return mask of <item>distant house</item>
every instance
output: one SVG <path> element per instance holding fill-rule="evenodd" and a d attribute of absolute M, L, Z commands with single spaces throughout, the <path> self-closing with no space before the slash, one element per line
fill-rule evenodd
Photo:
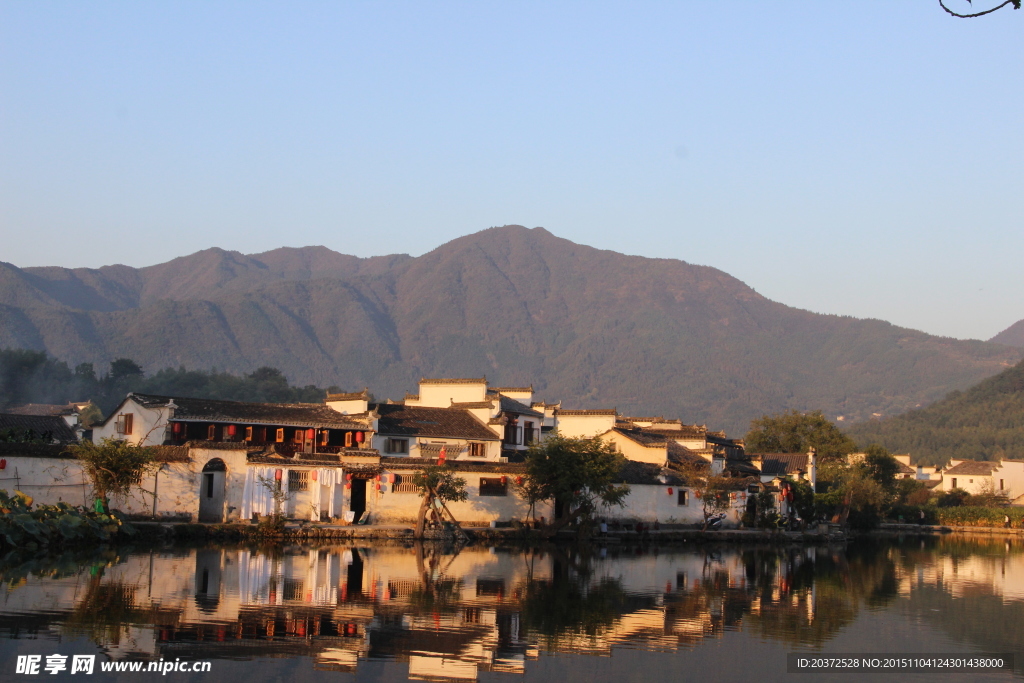
<path fill-rule="evenodd" d="M 87 402 L 72 402 L 65 404 L 25 404 L 9 408 L 5 412 L 9 414 L 40 416 L 58 416 L 63 418 L 70 428 L 75 428 L 81 423 L 80 415 L 91 403 Z"/>
<path fill-rule="evenodd" d="M 78 436 L 65 419 L 59 415 L 15 414 L 5 413 L 0 415 L 0 442 L 31 442 L 53 444 L 70 444 L 78 441 Z"/>
<path fill-rule="evenodd" d="M 546 417 L 544 412 L 531 407 L 533 391 L 532 387 L 508 387 L 488 388 L 486 378 L 460 379 L 424 379 L 420 380 L 418 394 L 407 394 L 402 404 L 414 408 L 431 408 L 464 410 L 490 429 L 500 440 L 501 456 L 515 460 L 534 442 L 540 440 Z"/>
<path fill-rule="evenodd" d="M 957 489 L 973 494 L 993 494 L 1005 496 L 1009 501 L 1017 503 L 1024 502 L 1024 460 L 1004 459 L 1000 461 L 981 461 L 953 459 L 941 472 L 941 482 L 937 488 L 942 492 Z"/>

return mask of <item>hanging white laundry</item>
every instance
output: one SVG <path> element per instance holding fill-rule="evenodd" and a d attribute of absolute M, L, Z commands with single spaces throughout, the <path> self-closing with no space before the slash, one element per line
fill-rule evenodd
<path fill-rule="evenodd" d="M 313 482 L 311 486 L 310 519 L 312 521 L 319 521 L 320 516 L 321 494 L 321 485 L 319 481 L 320 475 L 320 471 L 315 469 L 318 481 Z"/>
<path fill-rule="evenodd" d="M 255 468 L 247 467 L 243 491 L 241 511 L 241 518 L 244 520 L 250 519 L 252 515 L 252 490 L 255 478 L 254 473 Z"/>

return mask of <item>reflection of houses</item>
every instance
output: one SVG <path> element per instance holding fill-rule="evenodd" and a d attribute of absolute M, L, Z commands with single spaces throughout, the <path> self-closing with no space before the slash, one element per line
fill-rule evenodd
<path fill-rule="evenodd" d="M 606 655 L 619 646 L 667 651 L 744 627 L 746 619 L 771 610 L 800 621 L 813 620 L 812 591 L 795 577 L 817 551 L 709 554 L 704 552 L 632 554 L 593 560 L 591 574 L 579 575 L 560 555 L 468 548 L 454 555 L 427 548 L 373 547 L 331 547 L 264 554 L 247 550 L 155 551 L 131 555 L 119 564 L 58 579 L 29 576 L 17 589 L 5 585 L 0 617 L 0 631 L 31 627 L 37 635 L 56 639 L 83 632 L 94 634 L 108 656 L 198 660 L 280 657 L 309 659 L 315 669 L 355 672 L 364 661 L 395 661 L 407 664 L 410 678 L 424 680 L 476 680 L 481 672 L 524 673 L 541 651 Z M 568 594 L 579 609 L 567 614 L 549 597 Z"/>

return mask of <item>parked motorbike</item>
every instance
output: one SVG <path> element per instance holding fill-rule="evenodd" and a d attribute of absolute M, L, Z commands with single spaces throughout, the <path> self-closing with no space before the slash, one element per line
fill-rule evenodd
<path fill-rule="evenodd" d="M 707 527 L 708 530 L 717 530 L 721 529 L 723 521 L 726 519 L 726 515 L 724 513 L 720 513 L 708 518 Z"/>

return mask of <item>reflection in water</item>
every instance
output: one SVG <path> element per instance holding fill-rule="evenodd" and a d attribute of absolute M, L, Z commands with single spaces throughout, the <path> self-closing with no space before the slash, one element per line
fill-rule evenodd
<path fill-rule="evenodd" d="M 991 652 L 1024 651 L 1024 547 L 997 539 L 957 539 L 854 544 L 849 547 L 745 547 L 581 552 L 556 546 L 532 551 L 469 547 L 460 551 L 435 545 L 253 549 L 237 548 L 163 550 L 118 556 L 70 557 L 0 565 L 4 587 L 0 631 L 9 638 L 87 636 L 110 658 L 221 659 L 293 657 L 297 666 L 354 672 L 364 660 L 406 661 L 411 679 L 475 680 L 482 671 L 521 673 L 543 652 L 609 654 L 618 646 L 671 652 L 740 630 L 794 649 L 821 649 L 865 611 L 890 610 L 932 625 L 968 647 Z"/>

